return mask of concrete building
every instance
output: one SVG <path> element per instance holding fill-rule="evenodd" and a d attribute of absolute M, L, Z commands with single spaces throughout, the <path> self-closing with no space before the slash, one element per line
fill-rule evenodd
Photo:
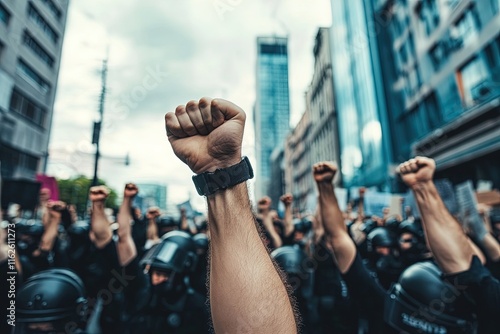
<path fill-rule="evenodd" d="M 455 183 L 467 180 L 490 180 L 496 188 L 500 187 L 500 116 L 500 25 L 499 0 L 490 1 L 456 0 L 450 1 L 424 0 L 418 1 L 372 0 L 367 2 L 374 6 L 375 20 L 379 22 L 379 46 L 388 57 L 381 64 L 384 70 L 386 88 L 390 93 L 393 113 L 388 115 L 392 132 L 394 157 L 400 161 L 415 155 L 426 155 L 434 158 L 437 163 L 437 177 L 447 177 Z M 386 44 L 386 36 L 390 36 L 390 41 Z"/>
<path fill-rule="evenodd" d="M 313 182 L 311 174 L 311 161 L 308 137 L 311 128 L 310 113 L 306 110 L 298 123 L 288 136 L 286 140 L 284 156 L 285 158 L 285 188 L 287 193 L 291 193 L 294 197 L 294 207 L 303 212 L 307 207 L 308 197 L 311 193 L 314 194 Z"/>
<path fill-rule="evenodd" d="M 255 154 L 257 163 L 256 170 L 255 197 L 259 198 L 268 194 L 269 190 L 271 175 L 270 157 L 276 147 L 283 146 L 285 138 L 290 128 L 289 123 L 290 118 L 288 72 L 288 61 L 287 38 L 279 37 L 258 37 L 257 42 L 258 49 L 256 73 L 256 101 L 254 111 L 254 119 L 256 150 Z"/>
<path fill-rule="evenodd" d="M 311 126 L 308 136 L 311 163 L 328 160 L 329 161 L 335 161 L 340 164 L 339 133 L 335 108 L 335 103 L 332 70 L 332 61 L 330 28 L 320 28 L 317 34 L 314 49 L 315 64 L 313 76 L 311 84 L 306 96 L 308 106 L 307 110 L 310 114 Z M 336 179 L 337 184 L 341 184 L 341 177 Z"/>
<path fill-rule="evenodd" d="M 284 150 L 284 146 L 280 146 L 275 148 L 275 149 L 271 155 L 270 160 L 271 173 L 270 184 L 268 194 L 272 201 L 272 207 L 278 210 L 279 200 L 282 195 L 286 193 L 285 188 L 285 169 Z"/>
<path fill-rule="evenodd" d="M 46 166 L 54 103 L 69 1 L 39 0 L 0 1 L 0 145 L 1 175 L 6 178 L 23 178 L 34 179 L 35 172 L 44 172 Z"/>

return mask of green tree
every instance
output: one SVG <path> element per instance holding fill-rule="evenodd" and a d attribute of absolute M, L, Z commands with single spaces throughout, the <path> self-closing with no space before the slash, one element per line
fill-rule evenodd
<path fill-rule="evenodd" d="M 68 204 L 72 204 L 76 205 L 78 216 L 82 217 L 85 216 L 88 200 L 88 192 L 91 186 L 92 180 L 84 176 L 80 176 L 70 179 L 57 179 L 58 187 L 59 187 L 60 199 Z M 115 209 L 117 208 L 117 195 L 116 190 L 110 189 L 110 194 L 106 202 L 107 207 Z M 106 185 L 104 181 L 99 179 L 99 185 Z"/>

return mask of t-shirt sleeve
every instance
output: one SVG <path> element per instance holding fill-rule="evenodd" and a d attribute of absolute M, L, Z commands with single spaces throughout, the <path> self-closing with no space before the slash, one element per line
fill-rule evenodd
<path fill-rule="evenodd" d="M 361 305 L 361 304 L 365 304 L 368 299 L 373 306 L 383 310 L 384 301 L 385 301 L 386 292 L 372 274 L 368 270 L 360 258 L 359 254 L 357 254 L 350 268 L 343 276 L 348 288 L 350 296 Z"/>

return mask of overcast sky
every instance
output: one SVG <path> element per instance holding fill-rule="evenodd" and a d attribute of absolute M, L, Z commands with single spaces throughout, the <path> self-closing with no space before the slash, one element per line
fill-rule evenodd
<path fill-rule="evenodd" d="M 104 125 L 101 135 L 101 154 L 119 159 L 101 158 L 99 176 L 120 192 L 125 182 L 151 182 L 169 185 L 168 197 L 170 202 L 179 203 L 190 197 L 198 198 L 191 180 L 192 172 L 174 156 L 166 137 L 164 127 L 164 114 L 189 101 L 203 96 L 220 97 L 233 101 L 247 112 L 243 154 L 250 157 L 255 167 L 252 115 L 255 93 L 256 37 L 263 35 L 289 35 L 289 80 L 291 100 L 291 125 L 296 124 L 305 108 L 304 94 L 312 78 L 314 38 L 319 27 L 331 26 L 330 0 L 184 0 L 180 1 L 136 0 L 71 0 L 62 57 L 50 145 L 51 157 L 48 173 L 63 178 L 79 173 L 91 176 L 93 171 L 91 136 L 92 122 L 97 119 L 102 59 L 109 55 L 108 89 L 104 114 Z M 122 161 L 129 151 L 131 164 L 126 168 Z"/>

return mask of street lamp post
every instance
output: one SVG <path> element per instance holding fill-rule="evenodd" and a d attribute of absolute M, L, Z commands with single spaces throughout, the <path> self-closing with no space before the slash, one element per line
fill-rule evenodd
<path fill-rule="evenodd" d="M 101 74 L 102 86 L 99 104 L 99 112 L 100 118 L 98 122 L 94 122 L 93 135 L 92 140 L 92 144 L 96 145 L 95 159 L 94 168 L 94 173 L 93 177 L 92 186 L 96 186 L 98 183 L 98 175 L 97 177 L 98 169 L 98 163 L 100 156 L 99 144 L 100 138 L 100 132 L 103 119 L 104 110 L 104 106 L 106 91 L 107 62 L 107 58 L 103 62 L 103 66 Z"/>

